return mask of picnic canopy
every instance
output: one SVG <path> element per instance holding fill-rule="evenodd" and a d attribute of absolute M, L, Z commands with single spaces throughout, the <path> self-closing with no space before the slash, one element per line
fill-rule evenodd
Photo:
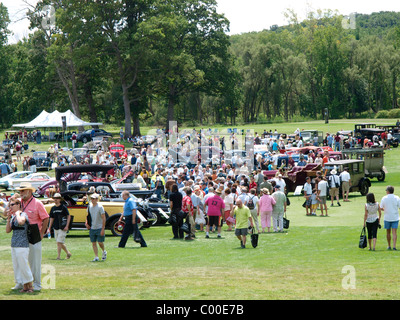
<path fill-rule="evenodd" d="M 49 114 L 47 111 L 43 110 L 36 118 L 29 122 L 24 124 L 14 124 L 13 127 L 30 128 L 50 128 L 63 127 L 62 116 L 66 116 L 66 127 L 76 127 L 94 125 L 102 125 L 102 123 L 97 123 L 87 122 L 80 119 L 70 110 L 63 112 L 55 111 Z"/>

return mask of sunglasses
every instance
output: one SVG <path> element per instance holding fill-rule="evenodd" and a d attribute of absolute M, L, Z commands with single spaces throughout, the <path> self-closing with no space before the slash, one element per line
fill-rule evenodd
<path fill-rule="evenodd" d="M 13 203 L 11 204 L 9 205 L 11 206 L 18 205 L 18 203 Z"/>

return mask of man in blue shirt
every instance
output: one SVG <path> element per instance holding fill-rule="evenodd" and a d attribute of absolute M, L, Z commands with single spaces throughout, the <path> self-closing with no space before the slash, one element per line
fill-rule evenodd
<path fill-rule="evenodd" d="M 4 163 L 1 159 L 0 162 L 0 177 L 3 177 L 7 175 L 11 172 L 11 170 L 8 164 L 4 161 Z"/>
<path fill-rule="evenodd" d="M 125 224 L 122 236 L 118 246 L 120 248 L 124 248 L 129 237 L 132 233 L 135 242 L 139 242 L 141 245 L 141 247 L 148 247 L 138 227 L 137 223 L 139 219 L 138 218 L 136 213 L 137 209 L 137 205 L 134 199 L 130 197 L 129 191 L 122 191 L 122 197 L 125 202 L 124 206 L 124 210 L 118 222 L 122 222 L 122 219 L 125 218 Z"/>

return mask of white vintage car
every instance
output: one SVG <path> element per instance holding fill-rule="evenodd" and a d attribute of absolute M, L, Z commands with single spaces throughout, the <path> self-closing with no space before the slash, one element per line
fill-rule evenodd
<path fill-rule="evenodd" d="M 8 190 L 14 190 L 19 187 L 22 182 L 29 182 L 33 187 L 37 189 L 40 186 L 54 179 L 44 173 L 32 173 L 24 177 L 12 179 L 10 179 L 8 183 L 9 183 Z"/>
<path fill-rule="evenodd" d="M 17 179 L 25 178 L 27 176 L 33 172 L 30 171 L 18 171 L 7 175 L 2 178 L 0 178 L 0 188 L 8 189 L 10 182 L 11 181 Z"/>

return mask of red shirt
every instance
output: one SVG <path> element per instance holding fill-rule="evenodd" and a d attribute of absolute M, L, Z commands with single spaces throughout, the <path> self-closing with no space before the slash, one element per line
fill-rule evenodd
<path fill-rule="evenodd" d="M 194 210 L 192 201 L 190 196 L 185 196 L 182 201 L 182 211 L 187 212 L 191 215 L 193 215 Z"/>

